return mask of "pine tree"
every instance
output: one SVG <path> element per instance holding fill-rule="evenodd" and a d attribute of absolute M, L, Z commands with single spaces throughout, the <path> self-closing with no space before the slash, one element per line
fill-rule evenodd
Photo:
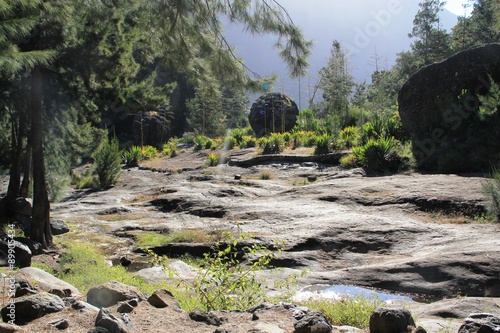
<path fill-rule="evenodd" d="M 412 51 L 418 59 L 418 66 L 421 67 L 437 61 L 441 61 L 450 55 L 450 37 L 448 33 L 440 27 L 440 21 L 439 14 L 445 4 L 439 0 L 426 0 L 423 2 L 419 3 L 420 9 L 416 15 L 413 22 L 414 26 L 411 33 L 408 36 L 416 39 L 411 46 Z"/>
<path fill-rule="evenodd" d="M 348 120 L 349 98 L 352 92 L 355 83 L 350 71 L 348 57 L 347 53 L 338 41 L 333 41 L 330 57 L 327 66 L 320 70 L 320 76 L 321 78 L 319 86 L 323 91 L 323 98 L 326 104 L 327 112 L 336 119 L 340 128 L 347 124 Z"/>

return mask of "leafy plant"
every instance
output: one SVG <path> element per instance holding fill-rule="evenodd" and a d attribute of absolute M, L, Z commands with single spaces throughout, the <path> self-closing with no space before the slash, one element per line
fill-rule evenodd
<path fill-rule="evenodd" d="M 354 168 L 358 166 L 358 162 L 356 156 L 353 154 L 347 154 L 349 155 L 342 156 L 339 161 L 340 166 L 347 169 Z"/>
<path fill-rule="evenodd" d="M 204 149 L 207 141 L 207 139 L 205 136 L 201 135 L 197 135 L 194 139 L 195 147 L 194 145 L 194 150 L 197 151 Z"/>
<path fill-rule="evenodd" d="M 391 169 L 390 160 L 390 154 L 391 150 L 395 145 L 395 140 L 392 138 L 383 137 L 377 140 L 373 139 L 369 139 L 367 143 L 362 146 L 353 148 L 352 151 L 359 165 L 368 169 L 381 171 Z"/>
<path fill-rule="evenodd" d="M 383 304 L 383 301 L 375 298 L 371 299 L 363 297 L 359 297 L 354 299 L 344 298 L 339 300 L 315 299 L 313 298 L 306 301 L 301 304 L 311 309 L 320 311 L 328 317 L 333 325 L 338 326 L 350 326 L 365 329 L 369 327 L 369 320 L 371 315 L 375 309 Z"/>
<path fill-rule="evenodd" d="M 496 167 L 492 167 L 492 178 L 488 180 L 483 183 L 483 189 L 486 195 L 489 202 L 488 213 L 498 222 L 500 222 L 500 168 Z"/>
<path fill-rule="evenodd" d="M 268 171 L 263 171 L 259 174 L 258 178 L 261 180 L 270 180 L 272 177 L 271 173 Z"/>
<path fill-rule="evenodd" d="M 143 160 L 143 153 L 141 147 L 137 146 L 132 146 L 127 150 L 123 152 L 123 159 L 125 163 L 128 167 L 136 167 L 140 164 L 138 163 Z"/>
<path fill-rule="evenodd" d="M 142 150 L 142 154 L 143 158 L 148 159 L 154 158 L 158 155 L 158 151 L 155 147 L 148 145 L 146 146 L 144 146 Z"/>
<path fill-rule="evenodd" d="M 168 143 L 163 144 L 162 149 L 162 154 L 173 157 L 176 155 L 178 140 L 172 140 L 172 139 L 167 142 Z"/>
<path fill-rule="evenodd" d="M 314 152 L 315 155 L 326 154 L 330 152 L 333 148 L 335 142 L 333 137 L 327 134 L 323 134 L 323 135 L 317 137 L 316 144 Z"/>
<path fill-rule="evenodd" d="M 218 153 L 210 153 L 208 156 L 208 165 L 211 166 L 217 166 L 219 164 L 221 157 L 222 156 Z"/>
<path fill-rule="evenodd" d="M 358 127 L 354 126 L 348 126 L 341 130 L 339 134 L 342 145 L 347 148 L 351 148 L 358 145 L 359 142 L 360 130 Z"/>
<path fill-rule="evenodd" d="M 282 134 L 278 133 L 273 133 L 269 136 L 260 138 L 258 141 L 258 144 L 262 151 L 262 154 L 278 154 L 282 152 L 284 150 L 285 146 L 285 141 Z"/>
<path fill-rule="evenodd" d="M 111 139 L 105 140 L 103 142 L 94 155 L 94 166 L 95 172 L 98 177 L 99 185 L 103 188 L 107 188 L 115 184 L 118 180 L 120 176 L 121 172 L 121 161 L 119 145 L 118 140 L 115 138 Z"/>

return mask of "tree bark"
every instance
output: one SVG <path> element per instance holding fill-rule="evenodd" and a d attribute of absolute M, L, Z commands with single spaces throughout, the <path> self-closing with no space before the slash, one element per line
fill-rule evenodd
<path fill-rule="evenodd" d="M 21 183 L 20 178 L 20 168 L 22 160 L 22 150 L 23 142 L 20 128 L 21 126 L 19 120 L 12 114 L 11 125 L 12 123 L 11 144 L 12 150 L 10 172 L 10 176 L 7 194 L 7 202 L 9 206 L 14 200 L 18 197 Z"/>
<path fill-rule="evenodd" d="M 32 70 L 32 94 L 31 117 L 31 134 L 32 152 L 33 174 L 33 184 L 34 188 L 33 205 L 31 229 L 31 239 L 40 242 L 45 250 L 52 245 L 52 236 L 50 228 L 50 206 L 47 189 L 45 174 L 45 168 L 43 146 L 43 106 L 42 102 L 43 96 L 43 73 L 41 68 L 37 66 Z"/>
<path fill-rule="evenodd" d="M 24 165 L 24 172 L 22 181 L 21 186 L 19 191 L 19 195 L 22 197 L 27 198 L 29 194 L 29 187 L 31 178 L 32 170 L 32 154 L 31 145 L 29 141 L 26 149 Z"/>

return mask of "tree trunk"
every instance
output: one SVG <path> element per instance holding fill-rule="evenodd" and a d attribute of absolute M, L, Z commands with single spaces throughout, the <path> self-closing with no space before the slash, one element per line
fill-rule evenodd
<path fill-rule="evenodd" d="M 22 160 L 22 150 L 23 142 L 20 129 L 21 125 L 17 118 L 12 114 L 11 124 L 12 122 L 11 144 L 12 148 L 11 163 L 10 172 L 10 176 L 7 194 L 7 203 L 11 203 L 19 196 L 20 184 L 20 168 Z"/>
<path fill-rule="evenodd" d="M 29 188 L 32 171 L 32 155 L 31 144 L 28 142 L 26 149 L 24 165 L 24 171 L 23 178 L 20 189 L 19 194 L 22 197 L 27 198 L 29 194 Z"/>
<path fill-rule="evenodd" d="M 34 188 L 32 220 L 31 227 L 31 239 L 40 242 L 45 250 L 52 245 L 52 236 L 50 228 L 50 205 L 48 197 L 45 175 L 45 170 L 43 146 L 43 107 L 42 103 L 43 93 L 43 74 L 40 67 L 36 67 L 32 72 L 32 94 L 31 117 L 31 134 L 32 152 L 33 174 L 33 184 Z"/>

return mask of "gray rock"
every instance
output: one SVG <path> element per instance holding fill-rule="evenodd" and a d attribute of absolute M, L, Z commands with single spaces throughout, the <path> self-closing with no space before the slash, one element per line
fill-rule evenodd
<path fill-rule="evenodd" d="M 68 328 L 69 326 L 69 321 L 66 319 L 59 319 L 51 322 L 49 322 L 49 325 L 53 326 L 56 328 L 63 330 Z"/>
<path fill-rule="evenodd" d="M 26 198 L 21 197 L 17 197 L 14 201 L 11 208 L 13 212 L 22 215 L 27 216 L 31 216 L 32 214 L 32 204 L 31 200 Z"/>
<path fill-rule="evenodd" d="M 15 277 L 17 281 L 21 281 L 28 282 L 32 284 L 37 288 L 50 293 L 55 294 L 61 297 L 81 296 L 80 292 L 77 288 L 66 282 L 57 278 L 50 274 L 38 268 L 34 267 L 26 267 L 21 269 L 16 272 Z"/>
<path fill-rule="evenodd" d="M 99 313 L 96 318 L 95 325 L 97 327 L 101 327 L 106 329 L 110 333 L 128 333 L 129 330 L 126 324 L 120 319 L 112 315 L 109 311 L 105 309 L 101 309 Z"/>
<path fill-rule="evenodd" d="M 14 259 L 14 266 L 21 268 L 31 266 L 31 261 L 32 253 L 28 246 L 17 241 L 13 239 L 8 238 L 0 240 L 0 266 L 9 266 L 9 254 L 14 255 L 10 259 Z M 14 253 L 11 252 L 14 251 Z"/>
<path fill-rule="evenodd" d="M 295 126 L 297 117 L 299 112 L 298 108 L 295 102 L 288 97 L 280 93 L 269 93 L 258 98 L 252 105 L 250 113 L 248 117 L 250 125 L 258 137 L 260 137 L 275 132 L 290 131 Z"/>
<path fill-rule="evenodd" d="M 69 227 L 67 224 L 67 223 L 62 220 L 52 220 L 51 218 L 50 223 L 51 231 L 52 235 L 59 235 L 67 233 L 70 231 Z"/>
<path fill-rule="evenodd" d="M 199 322 L 203 322 L 209 325 L 218 326 L 220 326 L 222 322 L 221 319 L 212 313 L 199 310 L 195 310 L 191 312 L 190 311 L 189 316 L 191 320 Z"/>
<path fill-rule="evenodd" d="M 37 255 L 42 253 L 42 247 L 41 243 L 38 242 L 25 237 L 14 237 L 15 240 L 18 241 L 23 244 L 27 245 L 30 250 L 32 253 L 32 255 Z"/>
<path fill-rule="evenodd" d="M 157 308 L 161 308 L 170 307 L 180 309 L 180 307 L 178 303 L 175 299 L 173 295 L 170 291 L 163 289 L 161 289 L 156 291 L 147 299 L 148 303 Z"/>
<path fill-rule="evenodd" d="M 36 319 L 51 313 L 62 311 L 65 307 L 64 302 L 60 297 L 47 293 L 37 293 L 39 294 L 32 295 L 10 304 L 1 309 L 2 319 L 6 322 L 13 319 L 16 324 L 29 322 Z"/>
<path fill-rule="evenodd" d="M 319 312 L 309 312 L 308 314 L 294 324 L 294 329 L 295 327 L 294 333 L 329 333 L 332 331 L 332 327 L 328 320 L 324 314 Z"/>
<path fill-rule="evenodd" d="M 98 313 L 100 309 L 86 302 L 82 301 L 76 301 L 71 304 L 71 307 L 75 310 L 82 312 L 93 312 Z"/>
<path fill-rule="evenodd" d="M 485 313 L 479 313 L 477 314 L 472 314 L 466 318 L 459 330 L 458 333 L 496 333 L 500 332 L 500 317 Z"/>
<path fill-rule="evenodd" d="M 95 306 L 100 308 L 104 307 L 108 307 L 116 304 L 121 301 L 127 301 L 136 298 L 140 300 L 145 300 L 142 294 L 137 288 L 120 283 L 119 282 L 111 281 L 92 288 L 91 288 L 87 294 L 87 302 Z"/>
<path fill-rule="evenodd" d="M 409 326 L 415 326 L 415 323 L 411 315 L 408 310 L 404 309 L 395 309 L 379 308 L 374 311 L 370 317 L 369 327 L 370 329 L 370 333 L 396 333 L 407 332 Z"/>

